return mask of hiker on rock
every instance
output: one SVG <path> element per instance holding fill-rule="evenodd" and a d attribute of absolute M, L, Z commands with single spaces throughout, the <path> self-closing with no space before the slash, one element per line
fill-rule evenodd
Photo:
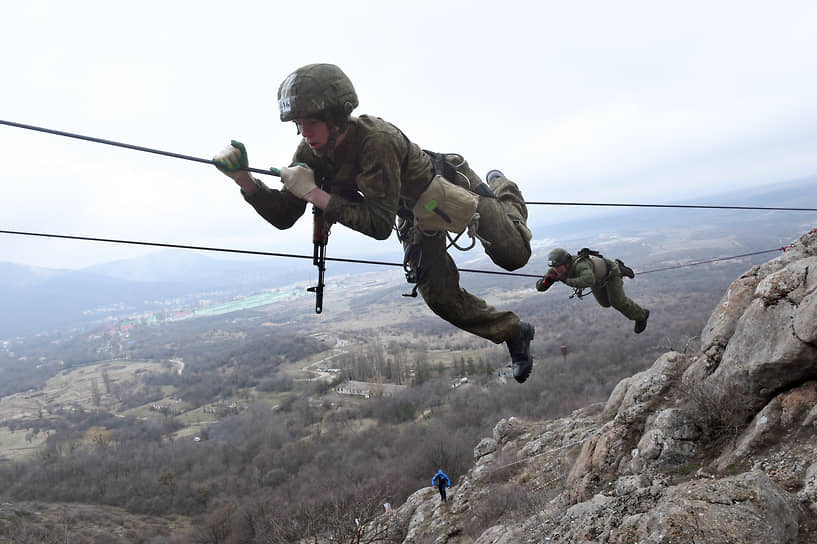
<path fill-rule="evenodd" d="M 278 88 L 278 101 L 281 122 L 293 121 L 302 138 L 290 166 L 279 169 L 283 188 L 270 188 L 247 172 L 248 160 L 244 145 L 235 141 L 213 158 L 218 169 L 238 183 L 244 198 L 264 219 L 279 229 L 288 229 L 304 214 L 307 202 L 313 205 L 329 225 L 337 223 L 376 239 L 388 239 L 399 215 L 397 234 L 404 247 L 406 275 L 432 311 L 459 328 L 492 341 L 507 344 L 517 382 L 525 382 L 532 369 L 530 346 L 535 328 L 510 311 L 500 311 L 460 287 L 458 267 L 447 252 L 447 237 L 464 233 L 481 241 L 489 258 L 508 271 L 525 266 L 531 254 L 526 205 L 518 186 L 497 170 L 489 171 L 483 183 L 460 155 L 436 153 L 421 149 L 394 125 L 370 115 L 350 116 L 359 103 L 353 84 L 340 68 L 331 64 L 309 64 L 291 73 Z"/>
<path fill-rule="evenodd" d="M 574 288 L 574 294 L 580 298 L 584 296 L 583 289 L 589 288 L 599 304 L 604 307 L 612 307 L 634 322 L 634 332 L 638 334 L 645 330 L 650 312 L 627 297 L 624 291 L 622 277 L 635 278 L 634 272 L 619 259 L 611 260 L 595 251 L 584 248 L 575 256 L 560 248 L 555 248 L 548 255 L 549 269 L 543 277 L 536 282 L 536 290 L 545 292 L 553 283 L 560 281 Z"/>
<path fill-rule="evenodd" d="M 445 488 L 451 486 L 450 480 L 446 474 L 439 468 L 437 472 L 432 479 L 432 487 L 437 487 L 439 491 L 441 499 L 441 502 L 447 502 L 446 493 Z"/>

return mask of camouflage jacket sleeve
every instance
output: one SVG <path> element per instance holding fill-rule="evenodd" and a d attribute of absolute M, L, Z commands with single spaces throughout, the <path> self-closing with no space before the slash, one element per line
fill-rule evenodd
<path fill-rule="evenodd" d="M 587 259 L 582 259 L 574 263 L 573 269 L 570 273 L 568 278 L 564 280 L 564 283 L 574 288 L 586 288 L 593 287 L 596 282 L 592 263 Z"/>
<path fill-rule="evenodd" d="M 363 140 L 359 156 L 358 172 L 354 180 L 357 191 L 364 197 L 360 199 L 349 199 L 332 189 L 328 206 L 324 211 L 324 217 L 331 223 L 337 222 L 368 236 L 378 239 L 387 239 L 392 231 L 398 207 L 401 189 L 401 166 L 402 158 L 406 153 L 404 140 L 376 133 Z"/>
<path fill-rule="evenodd" d="M 303 215 L 307 202 L 283 190 L 272 189 L 258 181 L 259 190 L 251 195 L 243 193 L 245 200 L 254 207 L 257 212 L 267 221 L 278 229 L 286 229 L 290 227 Z"/>

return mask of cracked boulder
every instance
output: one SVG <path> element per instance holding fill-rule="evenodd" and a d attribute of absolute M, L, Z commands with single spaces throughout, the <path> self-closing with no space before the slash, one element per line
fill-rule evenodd
<path fill-rule="evenodd" d="M 817 259 L 817 237 L 806 235 L 785 259 L 778 258 L 759 268 L 757 285 L 750 301 L 735 323 L 734 330 L 724 348 L 717 368 L 704 379 L 718 385 L 709 389 L 715 403 L 733 408 L 736 422 L 748 420 L 761 409 L 777 394 L 817 376 Z M 697 373 L 696 379 L 702 377 L 699 366 L 708 362 L 700 359 L 688 374 Z M 763 276 L 759 275 L 762 270 L 769 272 Z M 725 335 L 719 335 L 721 343 Z"/>
<path fill-rule="evenodd" d="M 624 517 L 620 527 L 610 534 L 608 543 L 671 544 L 690 544 L 701 542 L 712 544 L 732 544 L 738 542 L 792 544 L 798 542 L 798 506 L 790 496 L 762 472 L 756 471 L 718 480 L 694 480 L 669 488 L 661 499 L 646 512 Z"/>

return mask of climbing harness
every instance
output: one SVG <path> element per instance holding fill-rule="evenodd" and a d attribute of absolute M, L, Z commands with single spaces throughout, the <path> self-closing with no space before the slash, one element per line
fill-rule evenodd
<path fill-rule="evenodd" d="M 434 170 L 434 175 L 424 190 L 417 198 L 412 208 L 415 226 L 424 231 L 445 231 L 457 234 L 462 233 L 471 223 L 477 207 L 479 196 L 470 191 L 471 183 L 465 174 L 461 173 L 458 169 L 466 164 L 461 156 L 454 154 L 442 154 L 423 150 L 430 157 Z M 459 159 L 459 164 L 455 165 L 448 157 Z"/>
<path fill-rule="evenodd" d="M 403 200 L 398 211 L 399 224 L 395 226 L 398 238 L 405 246 L 403 265 L 408 283 L 415 284 L 411 291 L 403 296 L 417 297 L 417 284 L 421 281 L 423 259 L 421 243 L 424 238 L 442 236 L 444 232 L 447 238 L 446 251 L 452 247 L 461 251 L 467 251 L 473 248 L 479 239 L 487 248 L 492 243 L 479 235 L 479 226 L 480 214 L 476 212 L 480 196 L 496 198 L 488 186 L 477 180 L 471 180 L 465 172 L 468 163 L 461 155 L 454 153 L 439 153 L 427 150 L 423 150 L 431 159 L 434 175 L 426 188 L 414 202 Z M 470 245 L 461 246 L 457 243 L 464 233 L 470 238 Z M 477 189 L 472 192 L 471 187 L 476 185 Z"/>
<path fill-rule="evenodd" d="M 478 180 L 471 180 L 465 172 L 468 165 L 464 157 L 456 153 L 438 153 L 427 150 L 423 150 L 432 160 L 435 176 L 441 176 L 452 184 L 463 190 L 468 196 L 462 198 L 473 199 L 478 205 L 478 196 L 497 198 L 487 185 Z M 453 247 L 461 251 L 467 251 L 473 248 L 477 239 L 481 241 L 487 248 L 492 243 L 479 235 L 479 223 L 480 215 L 475 208 L 464 230 L 446 229 L 440 229 L 446 232 L 448 243 L 446 250 Z M 465 231 L 472 242 L 466 247 L 460 247 L 456 242 L 462 235 Z M 452 237 L 452 232 L 457 235 Z"/>
<path fill-rule="evenodd" d="M 423 236 L 436 236 L 440 234 L 439 232 L 427 233 L 414 227 L 412 212 L 403 206 L 398 212 L 399 222 L 395 229 L 397 233 L 398 240 L 404 244 L 404 255 L 402 264 L 407 283 L 414 284 L 410 293 L 404 293 L 403 296 L 410 297 L 417 297 L 417 291 L 423 269 L 423 254 L 421 244 Z"/>

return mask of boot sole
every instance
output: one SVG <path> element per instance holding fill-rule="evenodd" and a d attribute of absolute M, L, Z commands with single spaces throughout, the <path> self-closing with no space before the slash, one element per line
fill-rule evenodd
<path fill-rule="evenodd" d="M 524 383 L 530 375 L 532 371 L 533 362 L 530 353 L 530 343 L 533 339 L 535 335 L 535 328 L 532 324 L 526 323 L 526 335 L 528 342 L 528 349 L 527 360 L 517 362 L 513 362 L 513 371 L 514 379 L 519 383 Z"/>

